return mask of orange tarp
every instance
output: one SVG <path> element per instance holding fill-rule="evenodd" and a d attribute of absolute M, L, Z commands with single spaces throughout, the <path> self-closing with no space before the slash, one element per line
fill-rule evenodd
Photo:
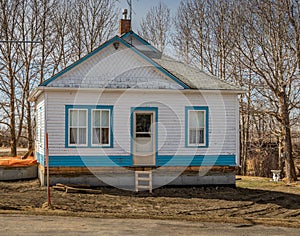
<path fill-rule="evenodd" d="M 24 159 L 22 161 L 21 157 L 14 157 L 16 158 L 10 157 L 1 157 L 0 160 L 0 166 L 29 166 L 37 164 L 37 161 L 32 158 L 34 157 L 30 158 Z"/>

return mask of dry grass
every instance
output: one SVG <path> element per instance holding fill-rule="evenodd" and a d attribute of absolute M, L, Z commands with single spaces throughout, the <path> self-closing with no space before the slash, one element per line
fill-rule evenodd
<path fill-rule="evenodd" d="M 51 189 L 52 208 L 45 207 L 46 197 L 46 187 L 40 187 L 37 180 L 13 182 L 0 182 L 0 213 L 40 214 L 45 215 L 77 216 L 88 217 L 115 218 L 140 218 L 163 219 L 170 219 L 194 221 L 206 221 L 257 224 L 278 225 L 292 227 L 300 227 L 300 186 L 299 182 L 287 185 L 283 182 L 271 182 L 269 178 L 249 177 L 237 176 L 242 179 L 237 181 L 237 188 L 218 187 L 170 188 L 163 188 L 155 189 L 152 195 L 146 192 L 135 193 L 121 190 L 114 188 L 101 188 L 101 193 L 95 194 L 67 193 Z"/>
<path fill-rule="evenodd" d="M 297 181 L 289 184 L 282 180 L 278 182 L 274 182 L 271 178 L 266 178 L 250 176 L 237 176 L 237 179 L 242 179 L 236 181 L 236 186 L 239 188 L 244 188 L 261 190 L 276 191 L 281 192 L 298 194 L 300 197 L 300 181 Z"/>

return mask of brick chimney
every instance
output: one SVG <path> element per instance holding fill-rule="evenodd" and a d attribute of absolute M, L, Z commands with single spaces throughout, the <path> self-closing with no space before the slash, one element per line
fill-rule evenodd
<path fill-rule="evenodd" d="M 123 13 L 123 19 L 120 20 L 119 25 L 119 34 L 120 36 L 124 34 L 129 32 L 131 29 L 131 19 L 127 19 L 127 9 L 124 9 L 122 15 Z"/>

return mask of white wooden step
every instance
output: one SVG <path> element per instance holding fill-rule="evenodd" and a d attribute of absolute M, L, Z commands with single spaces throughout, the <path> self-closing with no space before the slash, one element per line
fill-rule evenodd
<path fill-rule="evenodd" d="M 135 189 L 137 193 L 139 190 L 140 189 L 148 189 L 151 194 L 152 192 L 152 171 L 135 171 Z M 145 185 L 146 183 L 144 185 L 140 185 L 139 182 L 140 181 L 148 182 L 148 185 Z"/>

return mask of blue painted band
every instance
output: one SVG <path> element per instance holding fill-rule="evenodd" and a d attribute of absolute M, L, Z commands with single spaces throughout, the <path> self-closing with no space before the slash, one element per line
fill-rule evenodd
<path fill-rule="evenodd" d="M 159 155 L 157 159 L 157 165 L 160 166 L 236 166 L 236 156 L 234 155 L 197 155 L 193 156 L 177 155 L 173 156 L 171 155 Z"/>
<path fill-rule="evenodd" d="M 132 166 L 132 155 L 120 156 L 82 156 L 76 155 L 74 156 L 49 156 L 49 163 L 50 167 L 118 167 L 127 167 Z M 158 155 L 156 158 L 156 167 L 163 166 L 179 166 L 177 167 L 184 166 L 236 166 L 235 160 L 237 156 L 233 155 L 197 155 L 193 156 L 183 155 Z M 37 157 L 39 163 L 44 165 L 44 155 L 40 154 Z"/>
<path fill-rule="evenodd" d="M 115 167 L 119 166 L 121 167 L 130 166 L 131 160 L 131 156 L 50 156 L 49 159 L 49 163 L 50 167 L 57 167 L 62 166 L 77 167 Z"/>

